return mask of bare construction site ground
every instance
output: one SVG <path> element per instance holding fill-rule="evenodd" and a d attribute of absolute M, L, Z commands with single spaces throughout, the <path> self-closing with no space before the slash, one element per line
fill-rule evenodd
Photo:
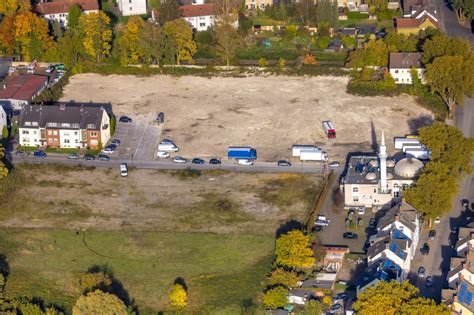
<path fill-rule="evenodd" d="M 420 125 L 430 120 L 432 116 L 428 111 L 418 106 L 411 96 L 391 97 L 358 97 L 346 93 L 348 78 L 334 77 L 322 77 L 255 76 L 243 78 L 208 78 L 192 76 L 177 77 L 163 76 L 142 77 L 119 75 L 104 76 L 96 74 L 80 74 L 72 77 L 64 92 L 63 101 L 77 101 L 110 102 L 116 115 L 126 114 L 144 124 L 152 123 L 158 112 L 165 112 L 165 121 L 161 137 L 173 139 L 181 149 L 180 155 L 191 157 L 225 157 L 228 146 L 252 146 L 258 150 L 259 160 L 268 161 L 291 158 L 290 148 L 294 144 L 315 144 L 326 150 L 332 160 L 344 160 L 348 152 L 361 151 L 371 151 L 373 140 L 380 139 L 381 129 L 385 129 L 386 139 L 411 133 Z M 321 123 L 325 120 L 333 120 L 337 133 L 337 139 L 328 141 L 323 132 Z M 393 148 L 393 141 L 388 141 L 389 149 Z"/>

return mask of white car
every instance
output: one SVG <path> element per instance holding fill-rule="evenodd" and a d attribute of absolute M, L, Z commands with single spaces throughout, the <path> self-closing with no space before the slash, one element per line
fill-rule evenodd
<path fill-rule="evenodd" d="M 170 157 L 170 156 L 169 152 L 162 151 L 158 151 L 157 153 L 157 157 L 160 158 L 165 159 Z"/>
<path fill-rule="evenodd" d="M 112 154 L 116 151 L 114 149 L 110 148 L 104 148 L 101 152 L 101 153 L 106 154 Z"/>
<path fill-rule="evenodd" d="M 175 163 L 183 163 L 181 164 L 187 163 L 187 159 L 186 159 L 182 157 L 178 156 L 174 158 L 173 161 Z"/>
<path fill-rule="evenodd" d="M 436 217 L 434 221 L 435 224 L 439 224 L 440 222 L 440 217 Z"/>
<path fill-rule="evenodd" d="M 237 160 L 239 165 L 253 165 L 253 160 L 245 159 L 239 159 Z"/>

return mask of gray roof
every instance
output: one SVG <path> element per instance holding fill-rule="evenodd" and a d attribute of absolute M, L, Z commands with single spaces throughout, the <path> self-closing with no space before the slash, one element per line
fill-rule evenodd
<path fill-rule="evenodd" d="M 387 247 L 387 246 L 390 242 L 390 236 L 388 236 L 376 242 L 368 248 L 367 252 L 367 256 L 369 259 L 373 259 L 376 256 L 384 251 Z"/>
<path fill-rule="evenodd" d="M 449 282 L 449 279 L 453 276 L 457 274 L 461 271 L 463 270 L 463 265 L 461 264 L 456 267 L 448 272 L 447 278 L 448 282 L 450 288 L 456 288 L 458 282 L 457 279 L 451 282 Z"/>
<path fill-rule="evenodd" d="M 302 289 L 291 289 L 293 290 L 289 290 L 288 294 L 292 296 L 301 297 L 305 297 L 309 299 L 316 298 L 315 292 L 313 291 Z"/>
<path fill-rule="evenodd" d="M 389 69 L 403 69 L 420 68 L 424 68 L 422 61 L 421 62 L 422 57 L 422 53 L 416 52 L 393 52 L 395 53 L 390 53 L 389 58 Z"/>
<path fill-rule="evenodd" d="M 19 128 L 45 128 L 47 123 L 58 123 L 58 128 L 65 129 L 77 129 L 77 127 L 64 127 L 60 125 L 64 123 L 75 124 L 79 124 L 80 129 L 88 129 L 99 130 L 101 126 L 102 116 L 105 113 L 111 113 L 111 104 L 83 103 L 58 103 L 53 105 L 25 105 L 22 109 L 20 116 L 19 124 Z M 26 122 L 37 122 L 38 126 L 25 125 Z M 88 128 L 88 125 L 94 125 L 94 128 Z"/>
<path fill-rule="evenodd" d="M 368 155 L 364 155 L 352 156 L 349 160 L 346 173 L 343 179 L 344 183 L 351 184 L 377 184 L 379 180 L 380 176 L 379 167 L 372 167 L 369 163 L 370 161 L 375 160 L 379 162 L 378 156 L 374 154 L 370 154 Z M 394 180 L 407 180 L 407 178 L 399 176 L 395 172 L 394 167 L 387 166 L 387 174 L 391 174 Z M 368 172 L 373 172 L 377 177 L 373 180 L 365 178 Z M 388 160 L 393 160 L 389 158 Z"/>
<path fill-rule="evenodd" d="M 415 232 L 416 227 L 417 213 L 415 208 L 406 202 L 403 201 L 388 210 L 383 217 L 378 220 L 377 229 L 382 229 L 387 226 L 391 224 L 397 220 L 400 222 L 412 231 Z"/>
<path fill-rule="evenodd" d="M 332 289 L 333 285 L 334 285 L 334 281 L 325 280 L 313 279 L 309 279 L 304 281 L 301 287 L 304 288 L 317 288 Z"/>

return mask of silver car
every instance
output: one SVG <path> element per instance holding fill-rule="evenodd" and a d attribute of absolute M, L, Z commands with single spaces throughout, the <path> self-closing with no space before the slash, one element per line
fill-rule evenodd
<path fill-rule="evenodd" d="M 186 159 L 182 157 L 178 156 L 174 158 L 173 157 L 173 161 L 174 163 L 178 163 L 182 164 L 187 163 L 187 159 Z"/>

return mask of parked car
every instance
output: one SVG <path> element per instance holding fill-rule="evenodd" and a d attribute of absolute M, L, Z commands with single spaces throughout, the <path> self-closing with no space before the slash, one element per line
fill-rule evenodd
<path fill-rule="evenodd" d="M 35 150 L 33 156 L 35 157 L 44 158 L 48 155 L 45 152 L 41 150 L 37 150 L 36 152 Z"/>
<path fill-rule="evenodd" d="M 469 208 L 469 200 L 467 199 L 462 199 L 461 203 L 463 208 Z"/>
<path fill-rule="evenodd" d="M 108 145 L 110 146 L 106 146 L 101 152 L 104 154 L 111 154 L 115 153 L 116 147 L 115 145 Z"/>
<path fill-rule="evenodd" d="M 157 115 L 156 122 L 159 124 L 163 124 L 164 122 L 164 114 L 165 113 L 161 112 Z"/>
<path fill-rule="evenodd" d="M 374 229 L 376 226 L 376 220 L 375 218 L 371 218 L 369 221 L 368 227 L 372 229 Z"/>
<path fill-rule="evenodd" d="M 332 305 L 329 309 L 329 313 L 336 313 L 340 311 L 341 309 L 342 311 L 342 305 L 340 304 L 336 304 Z"/>
<path fill-rule="evenodd" d="M 343 238 L 346 239 L 357 239 L 358 237 L 358 235 L 356 233 L 352 232 L 346 232 L 343 234 Z"/>
<path fill-rule="evenodd" d="M 420 250 L 421 254 L 424 255 L 429 255 L 430 249 L 429 245 L 427 244 L 429 243 L 424 243 L 421 249 Z"/>
<path fill-rule="evenodd" d="M 420 266 L 418 270 L 418 276 L 420 277 L 424 277 L 425 275 L 425 268 L 422 266 Z"/>
<path fill-rule="evenodd" d="M 459 227 L 454 227 L 451 229 L 451 233 L 453 234 L 457 234 L 459 230 Z"/>
<path fill-rule="evenodd" d="M 200 165 L 205 163 L 204 160 L 203 160 L 199 158 L 193 158 L 191 162 L 193 164 L 198 164 Z"/>
<path fill-rule="evenodd" d="M 340 163 L 336 161 L 332 162 L 329 164 L 330 169 L 331 168 L 336 168 L 340 167 Z"/>
<path fill-rule="evenodd" d="M 157 157 L 160 158 L 165 159 L 170 157 L 170 153 L 165 151 L 157 151 Z"/>
<path fill-rule="evenodd" d="M 314 228 L 314 230 L 315 232 L 319 232 L 323 230 L 323 226 L 321 225 L 316 225 Z"/>
<path fill-rule="evenodd" d="M 209 160 L 209 164 L 217 165 L 222 163 L 221 162 L 220 160 L 216 158 L 213 158 Z"/>
<path fill-rule="evenodd" d="M 338 301 L 342 301 L 346 300 L 348 296 L 346 295 L 348 294 L 343 293 L 340 293 L 336 294 L 333 298 L 333 302 L 336 303 Z"/>
<path fill-rule="evenodd" d="M 439 224 L 440 222 L 440 217 L 436 217 L 434 221 L 434 224 Z"/>
<path fill-rule="evenodd" d="M 365 215 L 365 207 L 359 207 L 357 208 L 358 212 L 358 215 Z"/>
<path fill-rule="evenodd" d="M 90 160 L 88 161 L 95 160 L 95 156 L 91 154 L 85 154 L 83 158 L 85 160 Z"/>
<path fill-rule="evenodd" d="M 120 175 L 123 177 L 127 177 L 128 175 L 128 167 L 126 163 L 121 163 L 120 166 Z"/>
<path fill-rule="evenodd" d="M 99 161 L 109 161 L 110 159 L 110 157 L 104 154 L 99 154 L 98 157 L 97 157 Z"/>
<path fill-rule="evenodd" d="M 114 145 L 118 146 L 121 142 L 119 139 L 113 139 L 109 142 L 113 145 Z"/>
<path fill-rule="evenodd" d="M 75 160 L 79 159 L 79 155 L 75 153 L 70 153 L 72 154 L 68 154 L 67 157 L 67 158 L 71 160 Z"/>
<path fill-rule="evenodd" d="M 253 160 L 245 159 L 239 159 L 237 160 L 239 165 L 244 165 L 248 166 L 253 165 Z"/>
<path fill-rule="evenodd" d="M 430 230 L 429 233 L 429 239 L 434 240 L 436 236 L 436 231 L 434 230 Z"/>
<path fill-rule="evenodd" d="M 186 159 L 182 157 L 178 156 L 174 158 L 173 161 L 174 163 L 178 163 L 182 164 L 187 163 L 187 159 Z"/>
<path fill-rule="evenodd" d="M 316 225 L 325 226 L 329 226 L 330 220 L 324 215 L 319 215 L 316 217 L 315 224 Z"/>
<path fill-rule="evenodd" d="M 426 279 L 425 283 L 426 287 L 432 287 L 433 281 L 433 280 L 432 276 L 428 276 Z"/>
<path fill-rule="evenodd" d="M 21 157 L 25 157 L 29 156 L 29 152 L 28 151 L 18 150 L 20 151 L 16 151 L 15 155 Z"/>
<path fill-rule="evenodd" d="M 131 118 L 127 116 L 122 116 L 119 118 L 119 122 L 126 123 L 130 123 L 132 122 L 132 118 Z"/>
<path fill-rule="evenodd" d="M 285 160 L 279 160 L 277 163 L 278 166 L 290 166 L 292 165 L 289 161 Z"/>
<path fill-rule="evenodd" d="M 174 142 L 170 139 L 164 139 L 160 142 L 163 144 L 174 144 Z"/>

